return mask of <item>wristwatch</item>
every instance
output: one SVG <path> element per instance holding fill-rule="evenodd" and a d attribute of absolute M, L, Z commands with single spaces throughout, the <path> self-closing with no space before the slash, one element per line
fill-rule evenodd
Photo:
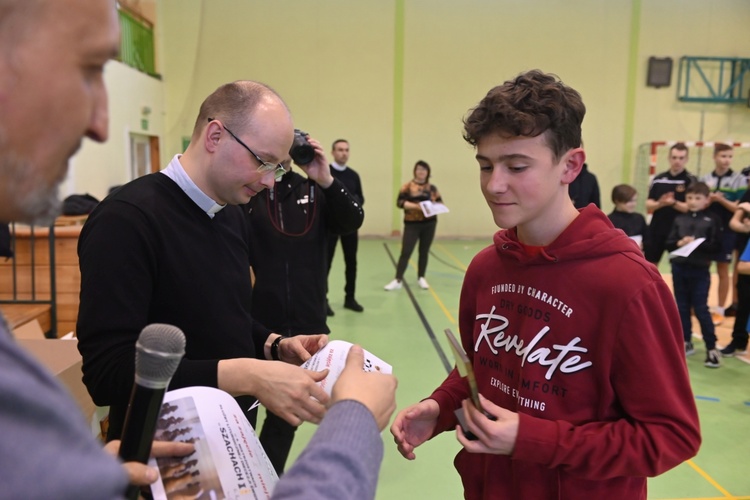
<path fill-rule="evenodd" d="M 270 347 L 270 352 L 272 360 L 280 360 L 279 351 L 280 342 L 284 339 L 289 338 L 280 334 L 272 343 Z"/>

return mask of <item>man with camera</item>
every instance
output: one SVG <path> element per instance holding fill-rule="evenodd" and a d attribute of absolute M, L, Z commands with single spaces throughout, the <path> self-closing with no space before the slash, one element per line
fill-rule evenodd
<path fill-rule="evenodd" d="M 254 318 L 273 331 L 286 336 L 329 333 L 326 316 L 327 241 L 329 232 L 338 234 L 356 231 L 363 221 L 364 213 L 361 206 L 349 193 L 343 183 L 332 176 L 320 143 L 296 129 L 294 143 L 290 151 L 291 157 L 307 176 L 303 176 L 291 170 L 291 159 L 282 162 L 286 172 L 274 186 L 254 196 L 246 207 L 250 239 L 253 243 L 250 248 L 250 260 L 254 275 L 252 314 Z M 296 428 L 269 410 L 259 437 L 277 473 L 282 474 Z"/>
<path fill-rule="evenodd" d="M 251 315 L 252 293 L 249 266 L 251 241 L 242 206 L 254 196 L 272 186 L 285 170 L 279 163 L 288 157 L 294 129 L 287 105 L 271 88 L 257 82 L 241 81 L 222 85 L 202 103 L 189 146 L 183 155 L 176 155 L 165 170 L 136 179 L 105 198 L 91 214 L 81 233 L 78 250 L 81 270 L 81 297 L 77 331 L 83 362 L 83 380 L 97 405 L 110 405 L 109 440 L 120 436 L 134 376 L 135 341 L 143 328 L 152 322 L 177 325 L 186 335 L 186 353 L 171 381 L 170 389 L 196 385 L 217 387 L 235 396 L 242 408 L 250 408 L 256 400 L 294 426 L 304 421 L 320 422 L 329 398 L 316 382 L 325 378 L 326 372 L 311 372 L 298 366 L 328 342 L 325 334 L 287 338 L 266 328 Z M 327 167 L 322 154 L 317 169 Z M 257 412 L 247 413 L 253 426 Z"/>

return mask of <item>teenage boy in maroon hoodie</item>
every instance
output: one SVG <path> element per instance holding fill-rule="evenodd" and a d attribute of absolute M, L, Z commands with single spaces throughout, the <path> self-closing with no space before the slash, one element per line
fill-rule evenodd
<path fill-rule="evenodd" d="M 644 259 L 639 248 L 594 207 L 576 210 L 568 195 L 568 186 L 580 172 L 586 156 L 581 146 L 581 124 L 586 110 L 579 94 L 553 76 L 534 70 L 492 89 L 465 119 L 464 138 L 476 148 L 481 188 L 497 226 L 505 229 L 495 233 L 494 244 L 475 256 L 466 274 L 460 299 L 459 322 L 462 343 L 473 365 L 481 396 L 481 410 L 470 404 L 468 385 L 454 369 L 430 397 L 399 412 L 391 428 L 400 453 L 408 459 L 415 459 L 415 448 L 438 433 L 455 429 L 462 448 L 454 462 L 463 482 L 466 499 L 646 499 L 646 477 L 658 475 L 695 455 L 700 443 L 699 423 L 685 363 L 680 321 L 672 295 L 655 267 Z M 478 439 L 469 441 L 453 412 L 462 407 L 467 427 Z"/>

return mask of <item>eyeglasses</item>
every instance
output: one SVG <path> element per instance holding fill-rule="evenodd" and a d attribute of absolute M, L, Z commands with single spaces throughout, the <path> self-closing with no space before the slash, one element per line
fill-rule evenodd
<path fill-rule="evenodd" d="M 286 172 L 286 169 L 280 164 L 275 164 L 264 161 L 230 130 L 222 123 L 222 127 L 257 160 L 260 165 L 258 171 L 262 173 L 273 171 L 275 182 L 280 182 L 281 179 Z M 213 121 L 213 118 L 208 118 L 209 122 Z"/>

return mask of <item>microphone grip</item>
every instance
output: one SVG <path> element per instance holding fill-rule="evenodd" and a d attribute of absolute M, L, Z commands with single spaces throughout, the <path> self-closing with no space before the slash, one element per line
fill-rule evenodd
<path fill-rule="evenodd" d="M 125 462 L 137 462 L 147 464 L 150 454 L 158 417 L 163 400 L 165 389 L 153 389 L 134 384 L 131 394 L 130 403 L 126 412 L 118 455 Z M 125 495 L 130 500 L 136 500 L 140 492 L 140 487 L 130 484 Z"/>
<path fill-rule="evenodd" d="M 126 490 L 125 498 L 128 500 L 139 500 L 141 492 L 141 488 L 138 486 L 131 484 L 129 484 Z"/>
<path fill-rule="evenodd" d="M 130 401 L 124 421 L 119 456 L 124 461 L 134 461 L 146 464 L 149 458 L 156 427 L 158 416 L 163 400 L 165 389 L 152 389 L 135 384 L 132 391 Z"/>

